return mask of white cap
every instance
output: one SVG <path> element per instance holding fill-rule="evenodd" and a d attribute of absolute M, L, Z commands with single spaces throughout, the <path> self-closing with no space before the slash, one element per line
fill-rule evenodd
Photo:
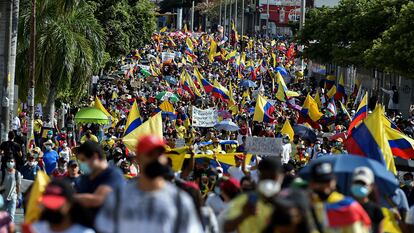
<path fill-rule="evenodd" d="M 358 181 L 365 183 L 366 185 L 370 185 L 374 183 L 375 179 L 374 175 L 371 169 L 367 167 L 357 167 L 354 171 L 353 178 L 353 182 Z"/>

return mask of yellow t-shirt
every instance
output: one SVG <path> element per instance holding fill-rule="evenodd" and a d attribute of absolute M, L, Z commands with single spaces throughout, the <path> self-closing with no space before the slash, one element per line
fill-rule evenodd
<path fill-rule="evenodd" d="M 41 132 L 43 124 L 42 120 L 38 119 L 35 119 L 34 122 L 34 132 L 39 133 Z"/>
<path fill-rule="evenodd" d="M 180 126 L 176 128 L 177 136 L 179 138 L 184 138 L 187 131 L 185 127 L 184 126 Z"/>
<path fill-rule="evenodd" d="M 107 147 L 112 148 L 115 143 L 116 142 L 112 139 L 108 140 L 103 140 L 101 141 L 101 145 L 102 147 L 109 146 Z"/>
<path fill-rule="evenodd" d="M 90 140 L 98 143 L 98 139 L 95 135 L 91 135 L 91 136 Z M 83 137 L 82 135 L 81 142 L 82 143 L 84 143 L 88 140 L 85 134 Z"/>
<path fill-rule="evenodd" d="M 238 233 L 261 233 L 267 225 L 273 211 L 272 205 L 268 203 L 264 202 L 263 198 L 259 198 L 257 204 L 258 212 L 257 210 L 257 215 L 248 217 L 239 225 L 238 229 Z M 225 220 L 232 220 L 238 217 L 242 214 L 243 207 L 247 202 L 248 198 L 248 194 L 242 194 L 229 203 L 229 210 Z"/>

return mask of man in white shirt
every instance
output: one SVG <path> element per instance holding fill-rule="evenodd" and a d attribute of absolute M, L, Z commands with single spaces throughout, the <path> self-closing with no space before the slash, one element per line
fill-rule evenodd
<path fill-rule="evenodd" d="M 20 129 L 21 125 L 21 124 L 20 120 L 18 116 L 15 116 L 12 121 L 12 125 L 11 126 L 13 131 L 18 131 Z"/>
<path fill-rule="evenodd" d="M 152 135 L 148 135 L 141 138 L 136 148 L 136 158 L 142 170 L 140 177 L 136 182 L 130 182 L 110 194 L 96 219 L 96 227 L 99 232 L 104 233 L 127 233 L 136 231 L 150 233 L 199 233 L 203 232 L 202 227 L 194 207 L 193 201 L 187 194 L 168 182 L 163 177 L 169 172 L 167 157 L 163 154 L 166 148 L 163 139 Z"/>
<path fill-rule="evenodd" d="M 292 147 L 290 143 L 290 139 L 288 135 L 284 135 L 282 141 L 282 149 L 281 160 L 282 164 L 287 164 L 289 162 L 291 153 L 292 153 Z"/>
<path fill-rule="evenodd" d="M 236 155 L 234 156 L 235 162 L 235 166 L 231 166 L 228 170 L 228 174 L 232 177 L 239 181 L 245 176 L 245 174 L 243 170 L 243 166 L 242 165 L 244 161 L 243 156 L 244 155 Z"/>

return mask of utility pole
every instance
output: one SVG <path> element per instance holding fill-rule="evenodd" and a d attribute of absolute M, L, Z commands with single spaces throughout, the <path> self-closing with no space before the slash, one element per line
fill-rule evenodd
<path fill-rule="evenodd" d="M 207 32 L 208 20 L 208 16 L 206 13 L 205 18 L 205 24 L 204 31 Z M 208 9 L 209 4 L 209 0 L 206 0 L 207 7 Z"/>
<path fill-rule="evenodd" d="M 241 16 L 242 14 L 241 23 L 241 34 L 243 38 L 244 32 L 244 14 L 245 16 L 244 1 L 246 0 L 242 0 L 242 12 Z"/>
<path fill-rule="evenodd" d="M 238 11 L 237 6 L 238 8 L 237 4 L 238 0 L 235 0 L 235 8 L 234 12 L 235 18 L 234 16 L 234 21 L 236 32 L 237 30 L 237 23 L 238 19 L 237 21 L 238 15 Z"/>
<path fill-rule="evenodd" d="M 224 25 L 223 32 L 224 36 L 226 36 L 227 28 L 227 0 L 224 0 L 224 23 L 223 27 Z"/>
<path fill-rule="evenodd" d="M 228 29 L 229 41 L 230 39 L 231 32 L 232 26 L 232 22 L 231 24 L 232 20 L 232 0 L 230 0 L 229 11 L 229 19 L 228 23 L 229 21 L 228 25 L 229 25 Z"/>
<path fill-rule="evenodd" d="M 29 80 L 28 102 L 28 113 L 29 117 L 28 126 L 28 133 L 27 138 L 28 142 L 27 145 L 29 145 L 30 141 L 34 134 L 33 130 L 34 122 L 34 108 L 35 86 L 35 69 L 36 49 L 35 45 L 36 41 L 36 0 L 32 0 L 31 19 L 30 40 L 29 63 L 29 76 L 30 82 Z"/>
<path fill-rule="evenodd" d="M 220 0 L 220 5 L 219 20 L 219 25 L 222 25 L 222 0 Z"/>
<path fill-rule="evenodd" d="M 269 25 L 270 11 L 269 0 L 267 0 L 267 10 L 266 25 L 266 35 L 268 38 L 269 34 Z"/>
<path fill-rule="evenodd" d="M 196 2 L 192 1 L 192 8 L 191 12 L 192 10 L 191 17 L 191 32 L 195 31 L 194 30 L 194 17 L 195 3 Z"/>
<path fill-rule="evenodd" d="M 305 24 L 306 5 L 306 0 L 301 0 L 301 6 L 300 11 L 301 9 L 300 21 L 300 23 L 299 27 L 301 31 L 302 30 Z M 303 55 L 302 56 L 301 59 L 301 71 L 304 72 L 304 64 Z M 302 51 L 302 55 L 303 54 L 303 49 L 304 49 L 303 45 L 301 45 Z"/>

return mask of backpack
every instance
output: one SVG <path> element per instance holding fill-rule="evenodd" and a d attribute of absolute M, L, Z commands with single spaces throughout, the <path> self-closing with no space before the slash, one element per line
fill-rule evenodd
<path fill-rule="evenodd" d="M 394 91 L 392 98 L 393 103 L 398 104 L 399 102 L 399 92 L 398 91 Z"/>

